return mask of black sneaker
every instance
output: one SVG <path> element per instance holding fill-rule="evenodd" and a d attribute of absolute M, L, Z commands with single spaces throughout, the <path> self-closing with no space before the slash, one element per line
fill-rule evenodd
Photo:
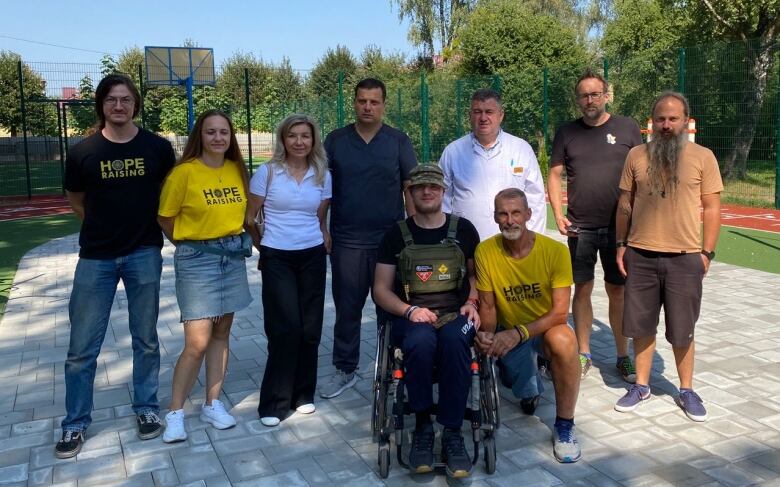
<path fill-rule="evenodd" d="M 434 456 L 433 451 L 435 434 L 432 423 L 427 423 L 413 432 L 412 446 L 409 455 L 409 461 L 410 469 L 415 473 L 428 473 L 433 471 Z"/>
<path fill-rule="evenodd" d="M 80 451 L 85 441 L 85 435 L 83 431 L 66 430 L 62 432 L 62 439 L 57 444 L 55 448 L 55 456 L 61 459 L 70 458 L 77 455 Z"/>
<path fill-rule="evenodd" d="M 162 423 L 157 413 L 153 411 L 146 411 L 139 414 L 137 418 L 138 437 L 142 440 L 152 439 L 158 437 L 162 432 Z"/>
<path fill-rule="evenodd" d="M 537 407 L 540 400 L 540 394 L 532 397 L 526 398 L 522 398 L 520 402 L 520 407 L 524 414 L 529 415 L 533 415 Z"/>
<path fill-rule="evenodd" d="M 463 436 L 459 430 L 452 430 L 445 427 L 441 440 L 442 461 L 446 464 L 446 472 L 450 477 L 457 478 L 464 478 L 469 476 L 472 468 L 472 464 L 471 459 L 465 447 Z"/>

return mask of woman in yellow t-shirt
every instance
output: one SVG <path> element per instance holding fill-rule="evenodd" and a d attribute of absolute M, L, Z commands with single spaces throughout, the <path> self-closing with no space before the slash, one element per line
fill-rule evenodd
<path fill-rule="evenodd" d="M 210 110 L 199 116 L 179 161 L 164 182 L 158 213 L 158 220 L 167 238 L 175 245 L 174 264 L 176 275 L 176 292 L 185 334 L 185 345 L 174 370 L 170 411 L 166 416 L 166 429 L 162 440 L 169 443 L 186 440 L 183 405 L 193 386 L 204 358 L 206 362 L 206 398 L 199 418 L 219 429 L 234 427 L 236 422 L 219 399 L 228 360 L 230 331 L 235 312 L 247 307 L 251 301 L 244 258 L 251 253 L 250 240 L 243 230 L 248 182 L 246 167 L 237 142 L 232 122 L 226 114 L 217 110 Z"/>

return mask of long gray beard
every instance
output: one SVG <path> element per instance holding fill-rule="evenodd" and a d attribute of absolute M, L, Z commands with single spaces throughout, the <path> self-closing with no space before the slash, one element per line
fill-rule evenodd
<path fill-rule="evenodd" d="M 683 131 L 675 137 L 666 137 L 660 134 L 648 143 L 648 167 L 647 171 L 649 179 L 651 194 L 658 194 L 662 197 L 673 196 L 676 192 L 679 180 L 678 176 L 679 160 L 687 140 L 687 133 Z"/>

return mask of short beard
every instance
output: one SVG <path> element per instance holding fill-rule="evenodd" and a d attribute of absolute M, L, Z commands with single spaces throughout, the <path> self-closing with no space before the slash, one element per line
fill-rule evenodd
<path fill-rule="evenodd" d="M 507 229 L 501 229 L 501 233 L 503 237 L 507 240 L 514 241 L 519 240 L 522 236 L 525 229 L 519 228 L 512 229 L 511 227 Z"/>
<path fill-rule="evenodd" d="M 675 136 L 665 136 L 660 134 L 648 143 L 648 167 L 647 172 L 650 186 L 651 194 L 658 194 L 662 197 L 675 195 L 679 181 L 678 176 L 679 160 L 687 140 L 687 133 L 683 131 Z"/>
<path fill-rule="evenodd" d="M 582 111 L 583 119 L 592 122 L 596 122 L 602 117 L 606 110 L 602 109 L 597 109 L 595 114 L 596 115 L 592 116 L 586 111 Z"/>
<path fill-rule="evenodd" d="M 419 206 L 414 204 L 415 208 L 415 212 L 421 214 L 428 215 L 440 213 L 442 208 L 442 204 L 440 203 L 434 207 L 422 207 L 422 205 Z"/>

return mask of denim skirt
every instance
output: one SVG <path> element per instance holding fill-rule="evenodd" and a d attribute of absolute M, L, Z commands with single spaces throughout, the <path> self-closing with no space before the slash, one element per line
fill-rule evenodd
<path fill-rule="evenodd" d="M 198 250 L 184 243 L 177 245 L 174 255 L 174 263 L 176 278 L 176 293 L 182 322 L 199 319 L 214 318 L 246 308 L 252 300 L 248 285 L 245 258 L 238 254 L 241 248 L 241 236 L 229 236 L 211 240 L 197 241 L 198 244 L 237 252 L 236 255 L 224 256 Z"/>

